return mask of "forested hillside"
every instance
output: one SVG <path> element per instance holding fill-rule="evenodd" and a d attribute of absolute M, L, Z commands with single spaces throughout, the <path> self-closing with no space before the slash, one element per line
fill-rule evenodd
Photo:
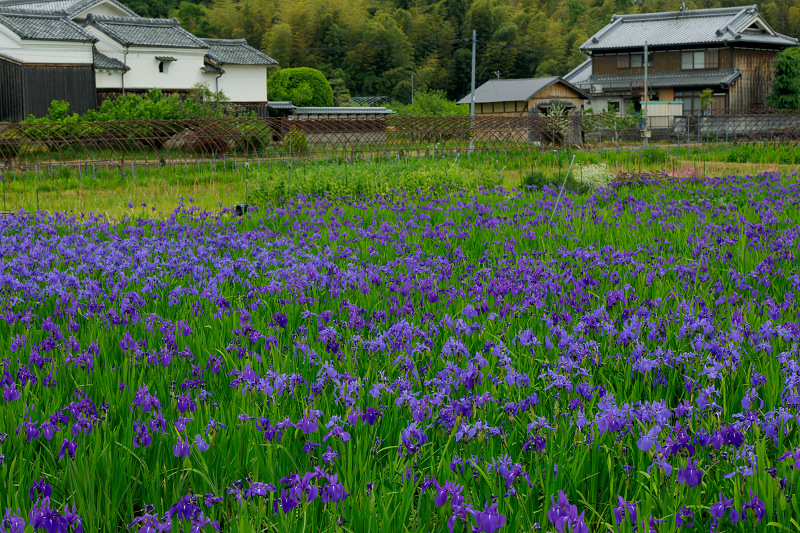
<path fill-rule="evenodd" d="M 471 54 L 468 40 L 472 29 L 476 29 L 478 40 L 478 84 L 492 77 L 510 78 L 564 74 L 585 58 L 577 49 L 591 35 L 607 23 L 612 14 L 677 10 L 682 5 L 680 0 L 272 0 L 205 0 L 200 4 L 170 0 L 122 0 L 143 16 L 176 16 L 183 26 L 199 36 L 214 37 L 242 37 L 280 62 L 283 67 L 308 66 L 322 70 L 334 86 L 334 92 L 348 92 L 354 95 L 385 95 L 401 100 L 410 100 L 412 71 L 416 90 L 429 89 L 443 90 L 452 98 L 459 98 L 468 92 Z M 800 36 L 800 0 L 774 0 L 758 4 L 762 14 L 777 31 L 794 36 Z M 733 0 L 686 0 L 689 9 L 747 5 L 753 2 Z"/>

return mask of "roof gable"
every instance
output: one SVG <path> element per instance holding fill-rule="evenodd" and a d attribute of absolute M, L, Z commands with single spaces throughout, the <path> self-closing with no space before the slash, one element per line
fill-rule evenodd
<path fill-rule="evenodd" d="M 24 40 L 70 41 L 92 43 L 98 39 L 77 24 L 64 16 L 21 14 L 9 13 L 0 13 L 0 23 Z"/>
<path fill-rule="evenodd" d="M 72 18 L 85 15 L 93 8 L 100 6 L 107 6 L 110 11 L 116 11 L 119 15 L 135 17 L 138 15 L 116 0 L 0 0 L 0 12 L 7 12 L 33 14 L 66 16 Z"/>
<path fill-rule="evenodd" d="M 241 39 L 203 39 L 201 40 L 209 46 L 208 58 L 219 65 L 278 65 L 277 61 L 248 45 L 245 39 Z"/>
<path fill-rule="evenodd" d="M 594 35 L 581 46 L 581 50 L 588 51 L 618 49 L 641 49 L 646 41 L 651 46 L 665 46 L 711 44 L 724 44 L 730 42 L 756 43 L 783 46 L 793 46 L 798 44 L 798 39 L 777 33 L 760 17 L 757 5 L 740 7 L 692 10 L 626 15 L 614 15 L 610 23 Z"/>
<path fill-rule="evenodd" d="M 489 80 L 475 90 L 475 103 L 487 103 L 521 101 L 527 101 L 543 90 L 556 83 L 560 83 L 584 96 L 583 92 L 561 78 L 556 76 L 539 78 L 496 80 Z M 471 94 L 467 95 L 457 102 L 460 104 L 467 104 L 471 102 Z"/>
<path fill-rule="evenodd" d="M 122 17 L 96 16 L 90 14 L 86 19 L 85 25 L 95 28 L 123 46 L 131 46 L 208 49 L 208 45 L 182 28 L 176 19 L 155 19 L 136 17 Z"/>

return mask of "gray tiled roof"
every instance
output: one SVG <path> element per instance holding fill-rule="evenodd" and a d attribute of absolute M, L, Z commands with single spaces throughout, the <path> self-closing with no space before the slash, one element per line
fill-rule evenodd
<path fill-rule="evenodd" d="M 395 112 L 384 107 L 295 107 L 293 112 L 297 115 L 317 114 L 322 115 L 354 114 L 367 115 L 383 115 L 392 114 Z M 270 106 L 274 107 L 274 102 L 270 102 Z"/>
<path fill-rule="evenodd" d="M 527 101 L 541 91 L 555 83 L 560 82 L 572 88 L 572 85 L 558 76 L 548 77 L 521 79 L 490 80 L 475 89 L 475 103 L 487 103 L 521 101 Z M 457 102 L 460 104 L 469 104 L 472 96 L 468 94 Z"/>
<path fill-rule="evenodd" d="M 564 81 L 577 86 L 588 79 L 592 74 L 592 59 L 590 57 L 570 71 L 570 72 L 563 77 Z"/>
<path fill-rule="evenodd" d="M 177 19 L 161 19 L 99 16 L 89 15 L 86 20 L 86 24 L 98 29 L 119 43 L 128 46 L 141 46 L 187 48 L 197 48 L 204 49 L 209 48 L 204 42 L 180 27 Z"/>
<path fill-rule="evenodd" d="M 0 22 L 23 39 L 32 40 L 96 42 L 97 38 L 64 16 L 21 14 L 6 13 L 0 13 Z"/>
<path fill-rule="evenodd" d="M 581 46 L 581 50 L 590 51 L 617 49 L 642 48 L 645 41 L 651 46 L 691 45 L 698 44 L 722 44 L 730 42 L 792 46 L 798 44 L 798 39 L 777 33 L 761 19 L 756 5 L 742 7 L 707 9 L 627 15 L 614 15 L 609 24 L 595 34 Z M 762 32 L 743 31 L 757 19 L 763 24 L 766 31 Z"/>
<path fill-rule="evenodd" d="M 203 72 L 208 73 L 221 75 L 225 72 L 223 69 L 207 64 L 200 68 Z"/>
<path fill-rule="evenodd" d="M 105 1 L 111 4 L 132 16 L 139 16 L 131 10 L 116 0 L 0 0 L 0 12 L 6 12 L 61 15 L 72 17 L 100 2 Z"/>
<path fill-rule="evenodd" d="M 220 65 L 278 65 L 277 61 L 248 45 L 245 39 L 202 39 L 209 47 L 209 51 L 207 55 L 210 59 Z"/>
<path fill-rule="evenodd" d="M 720 69 L 716 70 L 702 70 L 652 73 L 648 75 L 648 88 L 697 87 L 702 88 L 724 86 L 729 86 L 741 76 L 741 72 L 737 69 Z M 625 74 L 621 75 L 593 75 L 581 84 L 587 86 L 596 84 L 602 86 L 604 91 L 623 90 L 630 90 L 632 83 L 642 84 L 643 78 L 642 74 L 632 75 Z"/>
<path fill-rule="evenodd" d="M 269 101 L 267 105 L 269 108 L 276 109 L 287 109 L 292 110 L 296 108 L 291 101 Z"/>
<path fill-rule="evenodd" d="M 94 69 L 113 70 L 122 70 L 126 71 L 131 69 L 120 61 L 116 59 L 107 56 L 99 52 L 95 49 L 93 52 L 94 62 Z"/>

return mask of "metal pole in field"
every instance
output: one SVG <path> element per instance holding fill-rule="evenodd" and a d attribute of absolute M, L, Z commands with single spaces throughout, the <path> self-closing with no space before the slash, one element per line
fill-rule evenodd
<path fill-rule="evenodd" d="M 471 88 L 470 111 L 470 152 L 474 150 L 474 127 L 475 105 L 475 81 L 476 59 L 476 30 L 473 29 L 472 34 L 471 74 Z"/>
<path fill-rule="evenodd" d="M 648 44 L 645 40 L 644 47 L 644 116 L 644 128 L 645 130 L 643 144 L 644 142 L 644 148 L 648 148 L 648 139 L 647 135 L 649 131 L 647 108 L 648 104 Z"/>

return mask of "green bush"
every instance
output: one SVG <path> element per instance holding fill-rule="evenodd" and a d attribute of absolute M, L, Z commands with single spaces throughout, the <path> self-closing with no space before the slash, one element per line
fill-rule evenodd
<path fill-rule="evenodd" d="M 290 101 L 297 106 L 306 107 L 328 107 L 333 106 L 333 92 L 329 83 L 323 74 L 315 69 L 304 67 L 283 69 L 276 72 L 269 79 L 269 95 L 271 100 Z"/>
<path fill-rule="evenodd" d="M 525 176 L 523 180 L 523 185 L 530 187 L 534 187 L 541 188 L 552 181 L 541 171 L 539 170 L 534 170 Z"/>
<path fill-rule="evenodd" d="M 460 105 L 453 101 L 448 99 L 443 91 L 433 90 L 416 92 L 414 99 L 414 105 L 409 105 L 397 103 L 386 106 L 396 112 L 398 116 L 469 116 L 469 105 Z"/>

